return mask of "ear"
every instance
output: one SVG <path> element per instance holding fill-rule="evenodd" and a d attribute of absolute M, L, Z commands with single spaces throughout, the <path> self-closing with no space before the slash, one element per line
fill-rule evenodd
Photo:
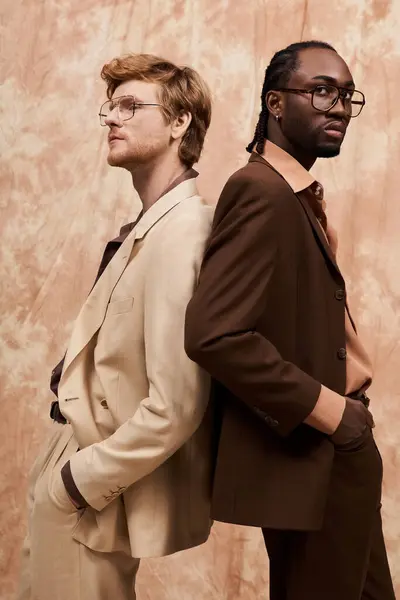
<path fill-rule="evenodd" d="M 179 139 L 183 137 L 187 130 L 192 120 L 192 116 L 190 112 L 181 111 L 181 113 L 172 121 L 171 126 L 171 137 L 174 139 Z"/>
<path fill-rule="evenodd" d="M 283 107 L 283 103 L 282 92 L 272 90 L 267 93 L 266 98 L 266 102 L 269 113 L 274 117 L 283 115 L 282 114 Z"/>

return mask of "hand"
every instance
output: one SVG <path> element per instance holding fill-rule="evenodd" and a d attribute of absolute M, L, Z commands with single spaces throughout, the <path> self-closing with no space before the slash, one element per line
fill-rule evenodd
<path fill-rule="evenodd" d="M 350 398 L 346 398 L 346 404 L 342 419 L 336 431 L 332 434 L 330 438 L 334 445 L 339 446 L 343 446 L 351 443 L 362 437 L 367 428 L 372 429 L 374 426 L 374 422 L 372 414 L 370 412 L 360 400 L 355 400 Z"/>

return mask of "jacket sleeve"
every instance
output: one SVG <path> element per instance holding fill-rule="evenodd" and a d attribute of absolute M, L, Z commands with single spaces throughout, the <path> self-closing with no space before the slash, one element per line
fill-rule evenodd
<path fill-rule="evenodd" d="M 201 213 L 194 211 L 192 215 L 182 214 L 176 217 L 168 232 L 164 229 L 154 243 L 145 282 L 144 301 L 145 360 L 149 387 L 149 396 L 143 399 L 134 415 L 105 440 L 82 449 L 72 457 L 62 470 L 64 484 L 70 496 L 81 506 L 84 501 L 97 510 L 101 510 L 129 486 L 150 473 L 166 460 L 191 437 L 202 421 L 209 399 L 210 378 L 200 367 L 189 359 L 184 350 L 184 328 L 185 310 L 194 290 L 197 281 L 206 241 L 210 231 L 213 211 L 211 207 L 204 206 Z"/>
<path fill-rule="evenodd" d="M 284 360 L 272 343 L 257 331 L 257 323 L 266 309 L 266 303 L 280 251 L 280 225 L 284 217 L 279 186 L 270 186 L 239 171 L 228 182 L 223 190 L 216 209 L 211 236 L 204 259 L 197 288 L 187 310 L 185 334 L 185 347 L 188 355 L 238 398 L 254 410 L 282 436 L 288 436 L 312 411 L 320 394 L 321 384 L 293 364 Z"/>

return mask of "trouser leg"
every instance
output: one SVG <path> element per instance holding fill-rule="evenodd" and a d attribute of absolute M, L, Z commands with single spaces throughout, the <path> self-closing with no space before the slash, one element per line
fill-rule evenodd
<path fill-rule="evenodd" d="M 271 563 L 271 600 L 360 600 L 368 575 L 371 557 L 376 553 L 375 545 L 380 538 L 376 533 L 380 508 L 382 472 L 382 463 L 372 435 L 368 430 L 359 447 L 354 448 L 350 446 L 336 451 L 333 466 L 328 499 L 322 529 L 316 532 L 287 532 L 264 530 L 264 536 Z M 390 594 L 390 576 L 386 571 L 386 582 L 379 600 L 393 600 L 394 596 Z M 279 574 L 284 574 L 285 578 L 284 584 L 279 579 Z"/>
<path fill-rule="evenodd" d="M 60 473 L 62 465 L 77 451 L 77 443 L 73 436 L 70 425 L 57 425 L 46 449 L 40 454 L 32 472 L 29 500 L 29 527 L 23 550 L 23 560 L 18 600 L 108 600 L 115 597 L 119 600 L 131 600 L 135 598 L 134 586 L 139 560 L 123 552 L 98 552 L 90 549 L 74 539 L 73 533 L 83 513 L 68 503 L 61 481 Z M 88 507 L 86 511 L 95 510 Z"/>
<path fill-rule="evenodd" d="M 361 600 L 395 600 L 395 595 L 388 562 L 383 533 L 381 516 L 379 510 L 374 527 L 371 549 L 370 553 L 367 573 Z"/>

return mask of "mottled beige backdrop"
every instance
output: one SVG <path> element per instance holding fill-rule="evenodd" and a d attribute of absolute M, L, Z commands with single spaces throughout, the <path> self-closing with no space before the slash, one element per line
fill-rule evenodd
<path fill-rule="evenodd" d="M 215 100 L 212 124 L 201 165 L 200 191 L 214 202 L 227 176 L 247 159 L 244 148 L 253 135 L 263 71 L 273 52 L 295 41 L 314 38 L 331 42 L 349 63 L 358 87 L 366 93 L 367 105 L 361 117 L 352 123 L 340 158 L 319 163 L 315 171 L 327 190 L 330 218 L 339 230 L 341 263 L 353 295 L 352 308 L 377 372 L 371 395 L 377 424 L 376 432 L 385 462 L 384 523 L 392 570 L 400 594 L 400 347 L 400 272 L 400 204 L 398 195 L 400 159 L 399 119 L 400 71 L 400 0 L 247 0 L 1 0 L 0 17 L 1 110 L 0 277 L 0 466 L 1 487 L 0 542 L 0 600 L 11 600 L 15 588 L 20 545 L 25 525 L 26 476 L 49 422 L 48 411 L 51 395 L 47 388 L 51 369 L 63 353 L 72 322 L 90 288 L 105 243 L 138 211 L 138 204 L 130 186 L 129 175 L 106 166 L 106 135 L 98 125 L 97 112 L 105 92 L 98 74 L 103 63 L 125 51 L 150 52 L 196 67 L 210 83 Z M 144 561 L 140 570 L 138 600 L 267 600 L 267 557 L 258 530 L 217 524 L 207 545 L 166 559 Z"/>

